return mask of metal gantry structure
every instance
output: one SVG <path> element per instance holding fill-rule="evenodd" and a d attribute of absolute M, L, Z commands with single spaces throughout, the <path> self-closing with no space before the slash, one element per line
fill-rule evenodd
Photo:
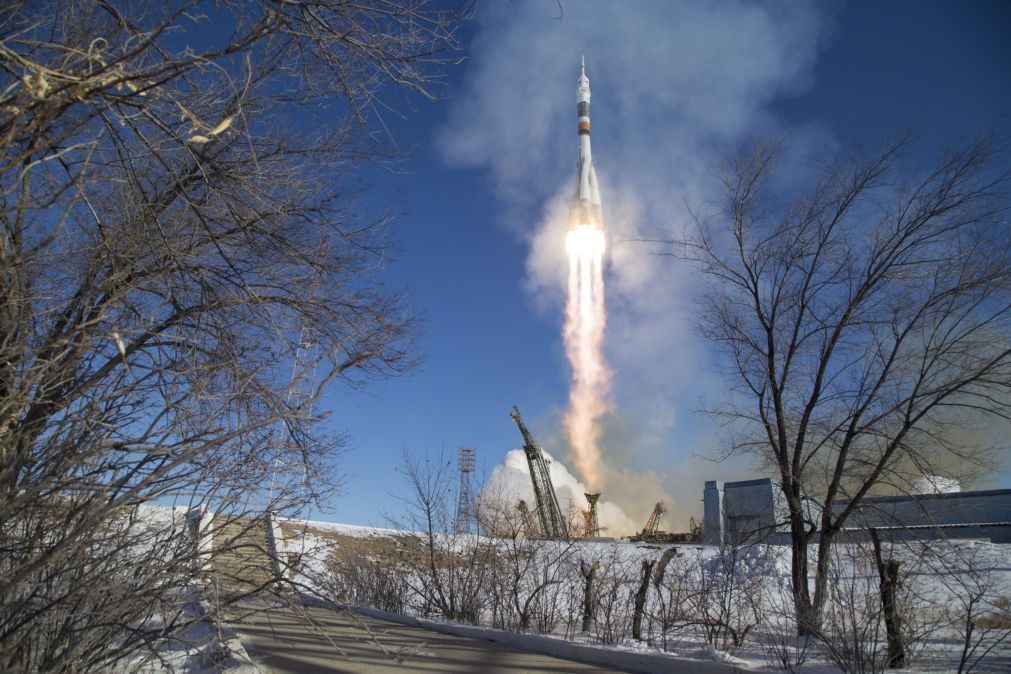
<path fill-rule="evenodd" d="M 584 493 L 588 504 L 588 509 L 586 512 L 586 527 L 584 535 L 587 538 L 595 538 L 599 536 L 599 524 L 597 510 L 597 503 L 601 495 L 601 492 L 591 492 L 589 493 Z"/>
<path fill-rule="evenodd" d="M 541 533 L 545 538 L 561 539 L 568 538 L 569 534 L 550 476 L 548 463 L 540 447 L 534 440 L 523 422 L 518 408 L 514 406 L 509 414 L 517 424 L 524 441 L 524 450 L 527 460 L 536 503 L 536 511 L 540 525 Z"/>
<path fill-rule="evenodd" d="M 475 468 L 475 449 L 471 447 L 459 447 L 458 464 L 460 479 L 458 494 L 458 505 L 453 529 L 457 533 L 465 533 L 472 532 L 476 524 L 476 516 L 474 504 L 472 485 L 472 478 Z"/>
<path fill-rule="evenodd" d="M 522 525 L 522 529 L 527 538 L 541 538 L 540 532 L 526 501 L 521 499 L 518 503 L 517 507 L 520 514 Z"/>
<path fill-rule="evenodd" d="M 644 537 L 652 537 L 657 535 L 659 530 L 659 524 L 663 514 L 665 513 L 667 509 L 665 503 L 661 501 L 657 503 L 647 521 L 645 526 L 640 535 Z"/>

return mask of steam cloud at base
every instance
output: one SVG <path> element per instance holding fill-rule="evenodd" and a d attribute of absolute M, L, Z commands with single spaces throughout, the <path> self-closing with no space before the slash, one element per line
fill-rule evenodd
<path fill-rule="evenodd" d="M 526 457 L 520 448 L 507 453 L 502 463 L 494 468 L 488 481 L 478 493 L 478 501 L 497 500 L 505 501 L 507 506 L 514 507 L 522 498 L 533 510 L 535 502 Z M 585 493 L 589 489 L 574 477 L 563 464 L 544 452 L 545 457 L 550 463 L 549 470 L 562 511 L 585 509 L 586 505 Z M 633 534 L 641 528 L 614 502 L 602 500 L 597 505 L 598 518 L 602 536 L 619 536 Z"/>

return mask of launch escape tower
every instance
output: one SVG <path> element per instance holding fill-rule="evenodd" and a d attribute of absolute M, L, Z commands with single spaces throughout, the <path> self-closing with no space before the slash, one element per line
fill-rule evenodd
<path fill-rule="evenodd" d="M 458 503 L 454 526 L 454 532 L 459 533 L 472 532 L 476 524 L 472 487 L 472 478 L 475 468 L 475 449 L 470 447 L 459 447 L 458 464 L 460 479 L 458 494 Z"/>
<path fill-rule="evenodd" d="M 524 440 L 524 450 L 527 460 L 536 503 L 536 512 L 539 520 L 541 532 L 544 537 L 557 539 L 568 538 L 568 531 L 550 476 L 548 464 L 539 445 L 535 442 L 523 422 L 518 408 L 514 406 L 509 414 L 516 423 Z"/>

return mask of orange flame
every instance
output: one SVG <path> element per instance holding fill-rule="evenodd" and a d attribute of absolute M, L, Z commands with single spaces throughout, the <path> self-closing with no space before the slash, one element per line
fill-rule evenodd
<path fill-rule="evenodd" d="M 608 408 L 606 399 L 610 386 L 611 375 L 603 356 L 602 347 L 606 316 L 604 300 L 603 258 L 605 246 L 603 230 L 590 225 L 582 225 L 568 232 L 566 239 L 566 248 L 569 260 L 568 294 L 564 332 L 565 348 L 573 370 L 568 406 L 564 422 L 573 454 L 574 465 L 586 487 L 592 491 L 599 490 L 601 475 L 598 419 Z"/>

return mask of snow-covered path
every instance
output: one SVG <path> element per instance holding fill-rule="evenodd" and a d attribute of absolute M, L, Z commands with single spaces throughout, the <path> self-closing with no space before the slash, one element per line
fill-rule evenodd
<path fill-rule="evenodd" d="M 480 672 L 484 674 L 549 673 L 604 674 L 617 671 L 638 671 L 595 666 L 505 647 L 489 641 L 444 634 L 377 618 L 316 607 L 306 608 L 304 613 L 284 606 L 251 613 L 236 626 L 239 637 L 259 671 L 316 674 L 343 672 L 357 674 L 402 674 L 406 672 Z"/>

